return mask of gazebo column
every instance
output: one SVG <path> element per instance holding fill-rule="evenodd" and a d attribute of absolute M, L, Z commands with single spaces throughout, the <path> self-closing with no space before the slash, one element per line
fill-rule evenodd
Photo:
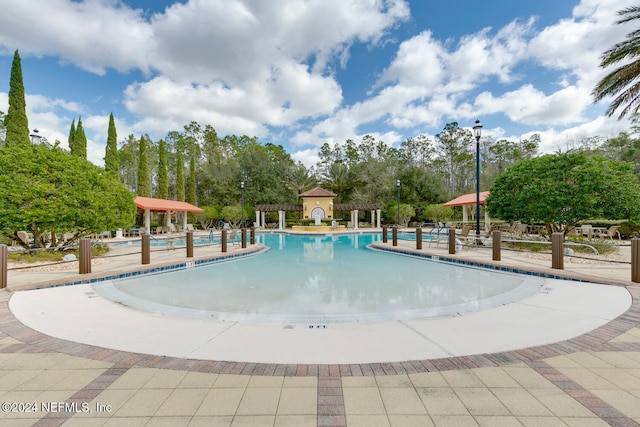
<path fill-rule="evenodd" d="M 359 216 L 359 212 L 358 210 L 354 210 L 353 213 L 353 219 L 354 229 L 358 229 L 358 225 L 359 221 L 358 222 Z"/>
<path fill-rule="evenodd" d="M 261 218 L 260 225 L 261 223 L 261 228 L 266 228 L 266 212 L 262 211 L 264 212 L 261 212 Z"/>
<path fill-rule="evenodd" d="M 370 212 L 370 216 L 371 220 L 370 221 L 371 227 L 375 227 L 375 210 L 371 210 Z"/>
<path fill-rule="evenodd" d="M 377 209 L 376 212 L 377 229 L 381 227 L 381 209 Z"/>
<path fill-rule="evenodd" d="M 148 234 L 151 231 L 150 229 L 151 217 L 150 209 L 145 209 L 144 212 L 144 226 Z"/>
<path fill-rule="evenodd" d="M 285 219 L 285 212 L 281 210 L 278 211 L 279 230 L 283 230 L 284 229 Z"/>
<path fill-rule="evenodd" d="M 183 212 L 182 213 L 183 220 L 182 231 L 185 232 L 186 232 L 188 217 L 188 215 L 186 211 L 185 211 Z"/>
<path fill-rule="evenodd" d="M 171 222 L 171 211 L 166 211 L 165 214 L 165 222 L 166 230 L 169 231 L 169 229 Z"/>
<path fill-rule="evenodd" d="M 464 205 L 462 206 L 463 214 L 463 223 L 467 223 L 468 221 L 468 205 Z"/>
<path fill-rule="evenodd" d="M 256 216 L 256 220 L 255 223 L 259 229 L 261 226 L 260 220 L 261 216 L 260 211 L 255 211 Z"/>
<path fill-rule="evenodd" d="M 488 231 L 490 227 L 490 218 L 488 214 L 487 210 L 486 208 L 484 214 L 485 220 L 485 231 Z"/>

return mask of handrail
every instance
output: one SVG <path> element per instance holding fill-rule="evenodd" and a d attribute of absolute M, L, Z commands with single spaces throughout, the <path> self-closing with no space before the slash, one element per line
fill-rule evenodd
<path fill-rule="evenodd" d="M 141 229 L 138 231 L 142 233 L 147 235 L 151 237 L 150 238 L 155 240 L 158 241 L 160 240 L 158 239 L 147 231 L 146 229 Z"/>
<path fill-rule="evenodd" d="M 273 231 L 276 227 L 280 225 L 280 221 L 277 221 L 272 227 L 270 230 L 270 233 L 273 233 Z"/>
<path fill-rule="evenodd" d="M 423 228 L 423 227 L 431 225 L 432 227 L 429 233 L 432 234 L 435 229 L 438 232 L 435 234 L 440 235 L 441 231 L 449 229 L 447 228 L 449 227 L 445 224 L 441 227 L 438 222 L 426 222 L 426 221 L 421 223 L 418 227 L 419 228 Z"/>

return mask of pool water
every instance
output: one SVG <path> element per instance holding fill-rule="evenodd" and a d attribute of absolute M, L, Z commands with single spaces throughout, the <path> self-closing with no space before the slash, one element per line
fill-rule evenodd
<path fill-rule="evenodd" d="M 418 318 L 481 310 L 515 301 L 537 292 L 543 282 L 541 278 L 446 263 L 372 250 L 366 246 L 381 239 L 381 234 L 355 234 L 300 236 L 284 234 L 257 234 L 256 241 L 271 248 L 266 252 L 255 256 L 165 273 L 99 283 L 95 285 L 97 293 L 128 306 L 163 314 L 233 321 L 300 324 L 315 323 L 368 322 Z"/>
<path fill-rule="evenodd" d="M 150 241 L 150 247 L 186 247 L 186 241 L 185 237 L 179 237 L 175 238 L 171 237 L 159 237 L 151 236 Z M 194 238 L 193 242 L 194 246 L 202 245 L 217 244 L 221 243 L 219 234 L 211 237 L 201 238 L 203 237 Z M 115 244 L 116 247 L 125 247 L 130 246 L 137 247 L 141 247 L 141 240 L 137 239 L 138 240 L 132 240 Z"/>

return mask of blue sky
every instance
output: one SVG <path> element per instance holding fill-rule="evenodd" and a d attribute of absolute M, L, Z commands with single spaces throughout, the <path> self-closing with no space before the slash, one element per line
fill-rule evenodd
<path fill-rule="evenodd" d="M 632 28 L 613 24 L 617 11 L 634 3 L 629 0 L 562 0 L 512 1 L 451 0 L 444 2 L 417 0 L 290 0 L 268 2 L 259 0 L 184 0 L 180 2 L 132 0 L 32 0 L 5 4 L 0 19 L 0 110 L 6 112 L 10 68 L 14 50 L 20 50 L 30 127 L 49 139 L 65 144 L 71 120 L 81 116 L 89 142 L 88 155 L 93 162 L 102 164 L 109 112 L 114 114 L 119 139 L 147 134 L 156 140 L 192 121 L 213 126 L 219 133 L 258 136 L 261 141 L 282 144 L 293 157 L 310 166 L 315 163 L 319 146 L 372 135 L 396 147 L 407 138 L 423 134 L 432 137 L 452 121 L 469 128 L 478 117 L 483 123 L 486 140 L 516 139 L 540 133 L 543 152 L 567 149 L 584 137 L 611 136 L 629 127 L 628 122 L 603 117 L 606 104 L 592 105 L 590 91 L 605 72 L 598 67 L 601 53 L 624 37 Z"/>

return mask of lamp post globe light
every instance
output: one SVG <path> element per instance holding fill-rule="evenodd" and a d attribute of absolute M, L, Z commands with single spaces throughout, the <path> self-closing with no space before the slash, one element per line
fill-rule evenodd
<path fill-rule="evenodd" d="M 241 194 L 242 192 L 241 201 L 241 207 L 242 211 L 241 216 L 241 228 L 245 228 L 244 213 L 244 181 L 241 181 L 240 186 L 241 184 Z"/>
<path fill-rule="evenodd" d="M 473 129 L 474 136 L 476 141 L 476 216 L 476 237 L 475 242 L 477 246 L 480 242 L 480 149 L 479 145 L 481 136 L 481 131 L 483 126 L 481 125 L 479 120 L 476 120 Z"/>
<path fill-rule="evenodd" d="M 39 144 L 41 140 L 43 137 L 39 135 L 39 131 L 36 127 L 36 129 L 34 129 L 32 134 L 30 134 L 30 136 L 32 144 Z"/>
<path fill-rule="evenodd" d="M 400 224 L 399 219 L 400 221 L 400 187 L 401 183 L 399 179 L 396 181 L 397 191 L 397 226 L 399 227 Z"/>

